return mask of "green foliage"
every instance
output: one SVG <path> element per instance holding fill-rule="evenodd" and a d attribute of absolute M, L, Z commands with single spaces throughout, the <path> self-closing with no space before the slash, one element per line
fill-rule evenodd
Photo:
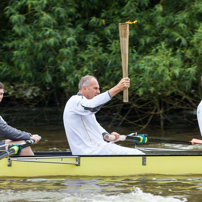
<path fill-rule="evenodd" d="M 191 1 L 187 0 L 177 1 L 166 0 L 161 1 L 137 0 L 119 0 L 105 1 L 91 0 L 87 1 L 83 0 L 7 0 L 0 3 L 0 29 L 0 77 L 2 82 L 6 82 L 8 87 L 10 96 L 14 96 L 15 91 L 10 89 L 20 89 L 19 97 L 34 100 L 44 100 L 47 105 L 50 100 L 50 96 L 54 96 L 57 104 L 63 104 L 71 95 L 76 93 L 79 80 L 84 75 L 91 74 L 97 77 L 103 90 L 107 90 L 117 83 L 122 78 L 118 23 L 137 20 L 136 24 L 130 25 L 129 54 L 129 75 L 131 80 L 130 95 L 130 111 L 137 112 L 143 115 L 138 120 L 146 120 L 150 121 L 154 114 L 161 117 L 161 121 L 166 119 L 168 112 L 177 109 L 193 109 L 199 101 L 200 93 L 199 79 L 202 71 L 202 60 L 200 56 L 202 51 L 202 2 L 195 0 Z M 109 106 L 116 110 L 126 106 L 118 103 L 122 96 L 118 95 Z M 23 93 L 29 92 L 27 97 Z M 128 119 L 126 115 L 123 120 Z"/>

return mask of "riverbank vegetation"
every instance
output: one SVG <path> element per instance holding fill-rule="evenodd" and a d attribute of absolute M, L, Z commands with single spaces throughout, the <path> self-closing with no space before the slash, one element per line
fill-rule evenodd
<path fill-rule="evenodd" d="M 154 119 L 158 120 L 159 125 L 162 129 L 165 123 L 172 122 L 170 116 L 173 112 L 194 111 L 201 98 L 200 76 L 202 75 L 202 59 L 201 55 L 202 49 L 202 2 L 197 0 L 182 0 L 178 1 L 166 0 L 114 0 L 110 1 L 86 0 L 4 0 L 0 2 L 0 18 L 0 79 L 6 86 L 5 92 L 7 103 L 1 102 L 4 106 L 18 104 L 32 106 L 42 105 L 47 106 L 55 105 L 62 109 L 69 97 L 77 92 L 79 79 L 84 75 L 91 74 L 98 78 L 102 91 L 109 89 L 121 79 L 122 75 L 121 59 L 118 24 L 131 20 L 137 20 L 136 24 L 130 25 L 129 48 L 129 76 L 131 80 L 131 86 L 129 90 L 129 103 L 122 103 L 122 94 L 120 94 L 104 107 L 105 114 L 115 114 L 114 119 L 119 119 L 119 126 L 125 122 L 145 127 Z"/>

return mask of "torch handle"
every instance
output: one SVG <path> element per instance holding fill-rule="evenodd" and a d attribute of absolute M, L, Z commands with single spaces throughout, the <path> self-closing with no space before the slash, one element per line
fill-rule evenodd
<path fill-rule="evenodd" d="M 119 30 L 120 40 L 121 50 L 122 66 L 123 78 L 126 77 L 128 77 L 128 54 L 129 38 L 129 24 L 125 23 L 119 23 Z M 128 102 L 129 98 L 128 100 L 128 89 L 125 89 L 123 92 L 123 102 Z"/>

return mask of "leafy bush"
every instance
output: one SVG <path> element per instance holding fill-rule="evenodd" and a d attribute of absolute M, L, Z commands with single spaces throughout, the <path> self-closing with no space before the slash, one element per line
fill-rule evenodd
<path fill-rule="evenodd" d="M 103 90 L 107 90 L 117 83 L 122 78 L 120 48 L 118 28 L 118 23 L 135 20 L 139 21 L 134 25 L 130 25 L 129 54 L 129 75 L 131 80 L 130 95 L 130 105 L 122 104 L 122 94 L 118 95 L 107 107 L 111 111 L 118 111 L 117 116 L 121 117 L 120 125 L 125 121 L 135 124 L 147 125 L 154 116 L 160 117 L 161 128 L 169 114 L 174 110 L 194 110 L 201 96 L 199 82 L 201 73 L 202 31 L 201 19 L 202 15 L 202 2 L 194 0 L 171 1 L 127 0 L 105 1 L 91 0 L 87 1 L 69 0 L 8 0 L 0 3 L 1 12 L 0 48 L 0 71 L 1 81 L 7 83 L 9 97 L 15 97 L 15 90 L 20 89 L 23 93 L 17 94 L 23 99 L 29 99 L 29 104 L 35 105 L 39 102 L 48 104 L 52 103 L 51 95 L 55 98 L 55 103 L 62 106 L 69 97 L 77 92 L 77 86 L 81 77 L 89 73 L 97 77 Z M 28 92 L 32 92 L 34 96 L 24 96 Z"/>

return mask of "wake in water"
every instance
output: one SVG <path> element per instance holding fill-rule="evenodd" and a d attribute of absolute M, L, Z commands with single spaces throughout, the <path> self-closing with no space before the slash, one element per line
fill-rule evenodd
<path fill-rule="evenodd" d="M 108 195 L 97 194 L 95 195 L 91 194 L 87 196 L 82 196 L 77 195 L 73 196 L 72 195 L 68 197 L 61 200 L 61 202 L 74 202 L 78 201 L 85 202 L 104 202 L 108 201 L 113 202 L 154 202 L 185 202 L 188 200 L 184 197 L 178 196 L 170 196 L 166 197 L 162 196 L 156 196 L 150 193 L 145 193 L 137 187 L 130 193 L 122 193 L 115 195 L 108 196 Z"/>
<path fill-rule="evenodd" d="M 140 188 L 136 187 L 134 187 L 134 189 L 130 192 L 132 193 L 121 193 L 114 195 L 104 194 L 98 193 L 100 194 L 94 193 L 76 193 L 72 194 L 56 192 L 38 191 L 30 191 L 32 190 L 24 191 L 18 191 L 16 192 L 12 190 L 7 190 L 6 192 L 2 190 L 0 192 L 0 201 L 3 202 L 16 201 L 14 202 L 21 201 L 26 201 L 31 202 L 35 201 L 46 202 L 46 201 L 51 202 L 56 202 L 54 201 L 63 202 L 104 202 L 108 201 L 113 202 L 163 202 L 185 202 L 189 200 L 183 196 L 164 196 L 154 195 L 150 193 L 144 193 Z"/>

